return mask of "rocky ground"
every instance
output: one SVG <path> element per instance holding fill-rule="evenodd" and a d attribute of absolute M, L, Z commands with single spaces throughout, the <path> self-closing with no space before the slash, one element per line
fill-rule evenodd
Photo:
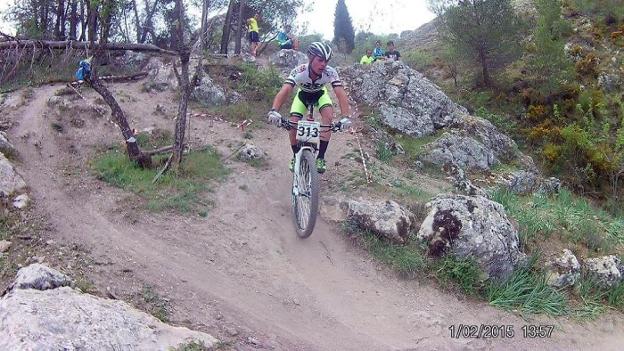
<path fill-rule="evenodd" d="M 35 88 L 27 97 L 16 91 L 3 104 L 3 119 L 9 121 L 8 138 L 19 154 L 13 164 L 29 188 L 18 187 L 31 196 L 30 206 L 16 215 L 16 233 L 3 259 L 19 265 L 40 261 L 73 277 L 85 289 L 103 297 L 124 300 L 150 312 L 156 311 L 173 324 L 208 333 L 220 340 L 224 349 L 311 350 L 524 349 L 618 349 L 624 340 L 620 334 L 624 321 L 620 313 L 609 313 L 592 323 L 538 316 L 525 319 L 453 293 L 441 291 L 425 277 L 405 281 L 352 244 L 332 220 L 340 217 L 340 206 L 333 212 L 328 199 L 312 236 L 306 240 L 297 239 L 291 223 L 288 163 L 290 156 L 284 131 L 269 127 L 256 127 L 247 135 L 237 127 L 195 106 L 191 112 L 190 147 L 214 145 L 223 156 L 230 155 L 244 143 L 254 143 L 267 157 L 260 168 L 230 157 L 225 165 L 232 170 L 226 181 L 213 184 L 213 192 L 202 195 L 215 206 L 205 216 L 148 212 L 134 195 L 99 180 L 92 172 L 90 161 L 98 152 L 119 141 L 121 136 L 93 92 L 83 88 L 86 104 L 77 97 L 54 97 L 62 84 Z M 385 203 L 384 194 L 367 185 L 360 158 L 353 156 L 363 143 L 363 153 L 374 154 L 373 134 L 335 134 L 328 154 L 328 172 L 321 177 L 324 198 L 335 196 Z M 115 84 L 112 89 L 128 115 L 131 125 L 138 130 L 172 129 L 177 99 L 171 89 L 146 89 L 143 82 Z M 505 159 L 508 149 L 499 141 L 500 153 L 494 154 L 477 135 L 492 135 L 488 125 L 471 123 L 472 132 L 464 132 L 456 138 L 471 138 L 476 141 L 463 149 L 474 150 L 469 159 L 442 143 L 437 149 L 444 160 L 464 161 Z M 516 331 L 514 339 L 450 338 L 449 327 L 461 324 L 513 325 Z M 416 171 L 412 180 L 432 195 L 448 191 L 452 184 Z M 429 120 L 433 129 L 462 125 L 467 119 L 457 120 L 461 109 L 453 107 Z M 523 338 L 520 331 L 524 324 L 555 324 L 552 338 L 540 339 Z M 421 78 L 408 72 L 399 77 L 384 98 L 392 102 L 392 95 L 406 82 L 415 82 Z M 375 170 L 376 181 L 391 181 L 396 172 L 380 164 Z M 494 231 L 495 237 L 507 240 L 499 251 L 515 250 L 512 236 Z M 520 257 L 513 253 L 505 256 L 513 265 Z M 7 287 L 13 276 L 4 275 L 1 288 Z M 364 132 L 364 121 L 358 120 L 354 128 Z M 405 224 L 413 230 L 424 218 Z M 347 205 L 351 215 L 363 207 Z M 251 120 L 264 119 L 264 111 L 259 111 Z M 2 301 L 21 293 L 9 293 Z M 466 204 L 466 219 L 472 207 Z M 232 97 L 224 93 L 224 102 Z M 360 182 L 351 181 L 358 174 Z"/>

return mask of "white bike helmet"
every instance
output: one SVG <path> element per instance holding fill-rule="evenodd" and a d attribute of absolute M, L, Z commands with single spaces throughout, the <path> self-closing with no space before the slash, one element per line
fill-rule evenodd
<path fill-rule="evenodd" d="M 325 61 L 329 61 L 331 57 L 332 53 L 332 51 L 331 47 L 327 44 L 320 42 L 313 42 L 308 48 L 307 52 L 309 56 L 317 56 L 324 59 Z"/>

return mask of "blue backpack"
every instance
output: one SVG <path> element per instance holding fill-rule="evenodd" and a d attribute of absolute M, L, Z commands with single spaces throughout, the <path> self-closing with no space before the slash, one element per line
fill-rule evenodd
<path fill-rule="evenodd" d="M 86 60 L 81 60 L 79 64 L 79 69 L 76 71 L 75 76 L 77 80 L 83 80 L 86 78 L 84 77 L 89 77 L 91 72 L 91 68 L 90 61 L 85 59 Z"/>

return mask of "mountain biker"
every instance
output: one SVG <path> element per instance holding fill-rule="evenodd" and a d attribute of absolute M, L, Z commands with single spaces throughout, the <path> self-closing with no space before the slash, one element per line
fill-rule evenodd
<path fill-rule="evenodd" d="M 336 71 L 333 67 L 327 65 L 333 52 L 329 45 L 319 42 L 313 42 L 307 49 L 309 63 L 301 65 L 292 70 L 290 74 L 286 79 L 281 89 L 275 97 L 270 111 L 267 117 L 269 122 L 279 126 L 282 116 L 277 112 L 290 94 L 295 86 L 298 86 L 290 111 L 290 121 L 296 123 L 302 118 L 307 111 L 306 107 L 312 104 L 318 107 L 321 117 L 321 125 L 331 125 L 333 117 L 333 105 L 325 84 L 330 83 L 338 100 L 342 116 L 349 116 L 350 108 L 347 95 Z M 331 134 L 330 128 L 322 128 L 320 139 L 321 139 L 316 164 L 318 173 L 324 173 L 326 169 L 325 155 L 329 142 Z M 296 138 L 296 129 L 291 129 L 289 134 L 291 147 L 294 155 L 299 151 Z M 289 165 L 289 169 L 293 172 L 294 164 L 294 156 Z"/>

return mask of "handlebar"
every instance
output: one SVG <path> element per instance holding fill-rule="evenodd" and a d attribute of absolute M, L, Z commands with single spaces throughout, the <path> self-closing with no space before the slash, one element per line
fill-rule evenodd
<path fill-rule="evenodd" d="M 350 125 L 351 123 L 350 119 L 345 117 L 340 120 L 329 125 L 320 125 L 321 128 L 329 128 L 331 132 L 336 132 L 342 130 L 344 124 L 345 125 Z M 282 118 L 279 127 L 289 130 L 297 127 L 297 122 L 292 122 L 288 119 Z"/>

